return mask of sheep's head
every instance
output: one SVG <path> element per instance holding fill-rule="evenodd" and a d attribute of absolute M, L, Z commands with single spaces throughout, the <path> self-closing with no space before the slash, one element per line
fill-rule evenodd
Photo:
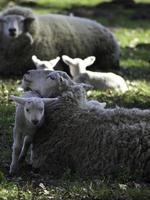
<path fill-rule="evenodd" d="M 26 91 L 30 90 L 35 91 L 41 95 L 39 96 L 46 97 L 54 97 L 59 95 L 60 94 L 59 85 L 60 87 L 60 82 L 57 81 L 59 80 L 54 78 L 54 77 L 56 74 L 60 74 L 64 76 L 62 77 L 66 77 L 70 83 L 72 82 L 71 78 L 64 72 L 60 71 L 40 70 L 30 70 L 23 76 L 22 85 L 21 83 L 21 88 L 22 88 Z"/>
<path fill-rule="evenodd" d="M 27 121 L 31 124 L 35 126 L 38 126 L 42 122 L 44 115 L 44 103 L 47 103 L 52 101 L 52 99 L 48 98 L 38 98 L 36 97 L 26 98 L 14 96 L 11 96 L 11 99 L 15 101 L 17 104 L 21 104 L 24 108 L 24 114 Z"/>
<path fill-rule="evenodd" d="M 47 97 L 51 96 L 52 89 L 55 88 L 55 84 L 53 80 L 51 80 L 48 76 L 51 71 L 49 70 L 29 70 L 23 77 L 22 81 L 21 86 L 24 90 L 25 91 L 26 91 L 30 90 L 35 91 L 41 95 L 43 97 Z"/>
<path fill-rule="evenodd" d="M 37 69 L 50 70 L 52 70 L 53 72 L 54 68 L 60 59 L 60 57 L 55 57 L 57 58 L 47 61 L 41 60 L 36 57 L 38 56 L 33 55 L 32 58 L 32 60 L 35 65 Z"/>
<path fill-rule="evenodd" d="M 11 15 L 2 15 L 0 16 L 0 20 L 2 27 L 3 35 L 6 36 L 6 37 L 11 39 L 12 38 L 17 38 L 24 33 L 25 33 L 26 25 L 26 24 L 31 22 L 31 21 L 35 19 L 30 17 L 27 18 L 21 15 L 9 14 Z"/>
<path fill-rule="evenodd" d="M 32 10 L 24 7 L 17 6 L 13 6 L 13 7 L 8 8 L 3 11 L 2 12 L 0 16 L 0 21 L 1 33 L 5 39 L 6 37 L 8 41 L 9 40 L 16 39 L 21 36 L 25 36 L 28 40 L 31 45 L 34 41 L 33 40 L 33 34 L 34 34 L 39 31 L 37 31 L 37 22 L 36 17 L 33 13 Z"/>
<path fill-rule="evenodd" d="M 96 58 L 93 56 L 88 57 L 84 59 L 77 58 L 73 58 L 75 59 L 68 57 L 70 56 L 63 55 L 62 58 L 65 63 L 69 66 L 70 70 L 70 72 L 73 78 L 81 74 L 86 72 L 86 67 L 92 65 L 94 62 Z"/>

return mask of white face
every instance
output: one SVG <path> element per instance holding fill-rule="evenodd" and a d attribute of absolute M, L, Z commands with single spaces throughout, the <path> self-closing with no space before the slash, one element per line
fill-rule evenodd
<path fill-rule="evenodd" d="M 35 126 L 39 124 L 40 124 L 41 120 L 43 119 L 44 113 L 44 103 L 43 101 L 38 99 L 33 99 L 35 100 L 29 100 L 25 103 L 24 108 L 25 117 L 31 124 Z"/>
<path fill-rule="evenodd" d="M 3 29 L 3 33 L 6 37 L 11 38 L 16 38 L 23 33 L 24 29 L 24 22 L 25 18 L 23 16 L 19 15 L 8 15 L 1 17 L 1 20 Z"/>
<path fill-rule="evenodd" d="M 85 73 L 86 71 L 86 67 L 92 65 L 94 63 L 95 59 L 95 57 L 94 56 L 90 56 L 84 59 L 77 58 L 73 58 L 75 59 L 68 57 L 70 56 L 63 55 L 62 58 L 65 63 L 69 66 L 70 72 L 73 78 L 77 76 L 82 73 Z"/>

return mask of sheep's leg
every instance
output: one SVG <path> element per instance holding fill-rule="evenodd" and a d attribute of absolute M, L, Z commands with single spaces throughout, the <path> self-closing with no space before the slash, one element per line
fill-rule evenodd
<path fill-rule="evenodd" d="M 18 133 L 15 128 L 14 130 L 14 141 L 12 149 L 13 149 L 12 154 L 12 161 L 10 167 L 9 173 L 11 174 L 15 174 L 17 172 L 18 168 L 18 160 L 22 145 L 22 136 L 19 131 Z"/>
<path fill-rule="evenodd" d="M 23 145 L 19 158 L 19 162 L 22 162 L 24 160 L 28 150 L 32 141 L 32 137 L 28 136 L 25 136 L 23 143 Z"/>

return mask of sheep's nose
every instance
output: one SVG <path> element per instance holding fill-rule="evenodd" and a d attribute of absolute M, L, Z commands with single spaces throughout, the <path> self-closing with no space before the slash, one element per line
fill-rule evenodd
<path fill-rule="evenodd" d="M 39 121 L 37 120 L 32 120 L 32 123 L 35 125 L 37 125 Z"/>
<path fill-rule="evenodd" d="M 9 33 L 11 36 L 15 36 L 16 34 L 16 29 L 14 28 L 9 28 Z"/>

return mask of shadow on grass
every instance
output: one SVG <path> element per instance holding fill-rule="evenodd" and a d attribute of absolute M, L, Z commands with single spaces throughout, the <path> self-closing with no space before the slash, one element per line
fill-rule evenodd
<path fill-rule="evenodd" d="M 146 23 L 150 20 L 150 4 L 148 3 L 137 3 L 129 4 L 128 2 L 124 1 L 126 3 L 122 4 L 119 4 L 110 2 L 106 2 L 98 4 L 97 5 L 92 7 L 90 6 L 77 6 L 79 5 L 73 6 L 67 10 L 68 13 L 72 13 L 76 16 L 78 16 L 90 18 L 99 19 L 103 21 L 108 25 L 115 27 L 115 26 L 120 27 L 131 28 L 142 27 L 146 29 L 150 27 L 150 23 Z"/>
<path fill-rule="evenodd" d="M 122 48 L 121 49 L 121 67 L 122 75 L 126 77 L 127 79 L 132 80 L 144 80 L 149 81 L 150 79 L 149 77 L 150 73 L 150 54 L 149 56 L 150 48 L 150 44 L 147 44 L 139 43 L 133 48 L 128 47 Z"/>

